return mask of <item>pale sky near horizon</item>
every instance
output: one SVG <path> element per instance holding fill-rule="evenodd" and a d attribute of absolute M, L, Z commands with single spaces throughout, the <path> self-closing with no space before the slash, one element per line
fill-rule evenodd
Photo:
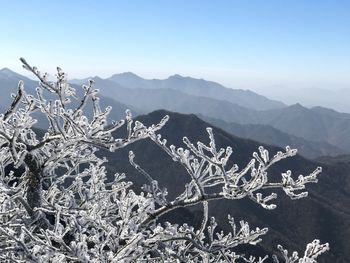
<path fill-rule="evenodd" d="M 164 78 L 174 74 L 178 74 L 217 81 L 229 87 L 254 89 L 279 86 L 290 87 L 350 88 L 350 1 L 330 0 L 268 0 L 224 1 L 188 0 L 166 1 L 157 0 L 141 1 L 132 0 L 118 1 L 85 1 L 81 0 L 39 1 L 0 0 L 1 17 L 0 68 L 7 67 L 23 74 L 18 58 L 22 56 L 44 71 L 54 72 L 55 66 L 60 65 L 73 79 L 97 75 L 107 77 L 115 73 L 131 71 L 145 78 Z"/>

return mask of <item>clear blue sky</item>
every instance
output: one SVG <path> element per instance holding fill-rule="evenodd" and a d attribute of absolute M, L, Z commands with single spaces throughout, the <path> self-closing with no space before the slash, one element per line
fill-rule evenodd
<path fill-rule="evenodd" d="M 165 0 L 85 1 L 81 0 L 39 1 L 0 0 L 0 20 L 1 24 L 0 51 L 0 67 L 8 67 L 22 73 L 18 57 L 22 56 L 44 70 L 53 72 L 56 65 L 63 67 L 72 77 L 84 77 L 94 75 L 106 77 L 114 73 L 130 71 L 148 78 L 163 78 L 176 73 L 219 81 L 227 86 L 239 88 L 250 88 L 280 84 L 287 85 L 328 85 L 336 87 L 350 86 L 350 1 L 324 0 L 255 0 L 228 1 L 212 0 Z"/>

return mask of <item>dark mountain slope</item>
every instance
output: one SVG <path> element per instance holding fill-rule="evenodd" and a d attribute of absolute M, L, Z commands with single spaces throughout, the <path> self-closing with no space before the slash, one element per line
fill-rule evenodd
<path fill-rule="evenodd" d="M 322 156 L 315 159 L 315 161 L 316 161 L 327 164 L 332 165 L 340 164 L 349 165 L 350 168 L 350 155 L 339 155 L 337 156 L 332 156 L 334 157 L 326 156 Z"/>
<path fill-rule="evenodd" d="M 226 215 L 231 214 L 238 220 L 245 220 L 250 222 L 251 227 L 269 227 L 269 232 L 263 239 L 258 250 L 250 248 L 250 251 L 260 253 L 265 250 L 271 253 L 276 251 L 275 247 L 279 243 L 291 250 L 303 251 L 305 244 L 318 237 L 324 242 L 329 242 L 332 249 L 317 262 L 346 262 L 350 254 L 350 245 L 348 241 L 350 236 L 350 190 L 349 161 L 342 165 L 337 162 L 321 163 L 321 158 L 317 163 L 298 156 L 280 162 L 270 173 L 271 180 L 279 180 L 281 172 L 291 169 L 296 178 L 300 173 L 307 174 L 315 169 L 319 165 L 323 165 L 323 171 L 318 184 L 308 185 L 309 197 L 301 200 L 293 201 L 286 197 L 284 193 L 279 191 L 279 197 L 276 202 L 278 206 L 275 210 L 267 211 L 251 201 L 246 199 L 240 200 L 214 202 L 210 204 L 210 213 L 216 217 L 225 230 L 229 230 Z M 167 186 L 171 198 L 183 191 L 184 186 L 189 180 L 189 176 L 179 164 L 174 162 L 157 146 L 149 140 L 143 140 L 135 143 L 114 153 L 104 151 L 100 153 L 109 160 L 107 167 L 111 175 L 117 172 L 126 172 L 128 180 L 133 181 L 135 189 L 139 188 L 146 180 L 128 164 L 128 151 L 133 150 L 136 155 L 136 161 L 159 182 L 161 186 Z M 165 114 L 170 115 L 170 119 L 166 126 L 160 131 L 163 137 L 169 139 L 167 143 L 182 146 L 182 137 L 186 135 L 194 142 L 198 140 L 208 143 L 208 138 L 204 128 L 211 126 L 194 115 L 186 115 L 161 111 L 156 111 L 137 119 L 148 125 L 158 122 Z M 241 167 L 249 161 L 253 152 L 257 150 L 260 143 L 231 135 L 217 128 L 213 127 L 216 142 L 219 147 L 228 145 L 233 146 L 234 153 L 232 159 Z M 199 224 L 202 211 L 200 206 L 178 210 L 163 219 L 175 222 L 185 221 L 195 224 Z M 265 145 L 272 155 L 281 148 Z M 116 136 L 123 135 L 124 131 L 120 131 Z M 349 160 L 343 156 L 342 160 Z"/>
<path fill-rule="evenodd" d="M 350 245 L 348 241 L 350 237 L 350 204 L 349 179 L 348 169 L 343 170 L 336 166 L 323 164 L 323 171 L 318 184 L 308 186 L 310 196 L 304 200 L 293 201 L 285 197 L 284 193 L 278 191 L 279 197 L 277 201 L 278 209 L 271 211 L 267 211 L 248 200 L 216 202 L 211 204 L 211 213 L 217 217 L 220 222 L 226 222 L 226 215 L 230 214 L 239 219 L 244 219 L 251 223 L 251 227 L 258 227 L 269 226 L 270 232 L 264 238 L 262 245 L 266 248 L 275 248 L 278 242 L 292 250 L 303 251 L 305 244 L 317 238 L 330 243 L 331 251 L 318 262 L 346 262 L 350 254 Z M 159 181 L 161 186 L 167 186 L 170 197 L 182 191 L 184 185 L 189 179 L 184 170 L 176 163 L 172 162 L 166 154 L 150 141 L 141 141 L 115 153 L 107 153 L 109 161 L 109 168 L 117 172 L 126 171 L 129 179 L 139 186 L 144 182 L 142 176 L 136 172 L 127 162 L 128 151 L 132 149 L 136 155 L 136 161 L 147 171 Z M 168 139 L 168 143 L 180 146 L 184 135 L 188 136 L 194 142 L 198 141 L 209 142 L 204 128 L 211 126 L 193 115 L 185 115 L 159 111 L 138 118 L 146 124 L 155 123 L 166 114 L 170 114 L 171 118 L 168 123 L 161 131 L 162 136 Z M 260 143 L 253 141 L 236 137 L 214 127 L 214 132 L 218 147 L 232 145 L 234 152 L 232 159 L 241 166 L 250 160 L 252 152 L 256 151 Z M 271 178 L 279 180 L 281 172 L 291 169 L 296 178 L 300 173 L 307 174 L 315 169 L 320 164 L 297 156 L 290 159 L 284 160 L 271 171 Z M 279 148 L 271 146 L 266 146 L 273 155 Z M 191 211 L 200 211 L 201 207 L 195 208 Z"/>

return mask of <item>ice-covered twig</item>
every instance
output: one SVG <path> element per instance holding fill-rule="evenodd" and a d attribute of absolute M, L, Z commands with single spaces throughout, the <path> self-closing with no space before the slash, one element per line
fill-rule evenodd
<path fill-rule="evenodd" d="M 280 245 L 278 245 L 278 248 L 283 257 L 285 263 L 316 263 L 317 261 L 316 262 L 317 257 L 329 250 L 329 244 L 327 243 L 322 244 L 321 245 L 320 240 L 316 239 L 311 242 L 311 243 L 307 244 L 305 252 L 303 258 L 299 257 L 298 252 L 294 251 L 289 257 L 288 253 L 289 252 L 285 249 Z M 273 259 L 275 263 L 279 263 L 278 257 L 274 254 Z"/>

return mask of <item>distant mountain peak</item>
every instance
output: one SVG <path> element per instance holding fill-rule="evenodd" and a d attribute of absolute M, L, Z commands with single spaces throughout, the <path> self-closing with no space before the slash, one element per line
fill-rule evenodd
<path fill-rule="evenodd" d="M 138 75 L 132 72 L 129 71 L 127 72 L 120 73 L 120 75 L 129 76 L 140 77 Z"/>
<path fill-rule="evenodd" d="M 13 71 L 6 67 L 5 67 L 1 69 L 0 70 L 1 73 L 6 72 L 13 72 Z"/>
<path fill-rule="evenodd" d="M 96 76 L 88 78 L 89 79 L 91 79 L 95 81 L 102 81 L 104 80 L 100 77 L 96 75 Z"/>
<path fill-rule="evenodd" d="M 142 79 L 141 77 L 134 73 L 129 71 L 130 72 L 125 72 L 114 74 L 110 77 L 110 79 L 117 78 L 127 78 Z"/>
<path fill-rule="evenodd" d="M 9 77 L 20 76 L 19 74 L 13 71 L 8 68 L 4 67 L 6 68 L 2 68 L 0 71 L 0 73 L 1 75 Z"/>
<path fill-rule="evenodd" d="M 33 80 L 14 71 L 8 68 L 4 67 L 5 68 L 0 69 L 0 76 L 1 78 L 10 79 L 17 81 L 22 80 L 26 82 L 26 83 L 31 82 L 33 82 Z"/>
<path fill-rule="evenodd" d="M 299 103 L 295 103 L 297 104 L 290 105 L 289 108 L 295 109 L 306 110 L 308 109 Z"/>
<path fill-rule="evenodd" d="M 179 74 L 176 74 L 169 76 L 168 79 L 181 79 L 188 78 L 190 77 L 185 77 Z"/>

